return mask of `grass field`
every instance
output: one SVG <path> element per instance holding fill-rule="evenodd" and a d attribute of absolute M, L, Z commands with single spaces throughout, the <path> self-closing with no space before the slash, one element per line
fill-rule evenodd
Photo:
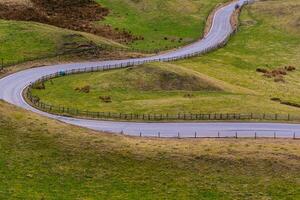
<path fill-rule="evenodd" d="M 152 50 L 176 47 L 191 42 L 200 38 L 204 30 L 206 19 L 209 14 L 218 3 L 226 2 L 226 0 L 200 0 L 196 1 L 192 0 L 167 0 L 163 1 L 157 0 L 96 0 L 98 2 L 105 7 L 110 9 L 111 13 L 102 23 L 108 24 L 120 30 L 124 29 L 129 31 L 134 35 L 145 37 L 144 40 L 140 40 L 128 45 L 134 48 L 142 50 Z"/>
<path fill-rule="evenodd" d="M 129 70 L 123 70 L 101 73 L 76 75 L 53 80 L 53 85 L 46 83 L 46 90 L 34 91 L 45 102 L 57 105 L 65 105 L 69 107 L 99 111 L 146 113 L 176 113 L 180 112 L 207 113 L 264 113 L 299 113 L 299 108 L 283 105 L 270 99 L 279 98 L 284 101 L 300 104 L 300 84 L 299 80 L 300 72 L 300 33 L 296 23 L 300 16 L 296 9 L 300 4 L 294 1 L 263 1 L 248 7 L 242 12 L 240 32 L 232 38 L 227 46 L 217 51 L 201 57 L 177 62 L 172 64 L 158 63 L 142 67 L 142 71 L 137 69 Z M 274 82 L 274 78 L 265 78 L 262 73 L 255 72 L 257 68 L 275 69 L 287 65 L 296 66 L 296 70 L 283 77 L 285 82 Z M 82 87 L 88 84 L 91 88 L 90 94 L 76 92 L 75 87 Z M 191 88 L 196 84 L 203 83 L 218 90 L 208 90 L 204 88 Z M 108 96 L 112 97 L 112 103 L 104 103 L 99 100 L 99 96 Z M 180 85 L 183 87 L 159 88 L 160 85 Z M 159 69 L 164 68 L 163 72 L 154 72 L 150 70 L 155 67 Z M 154 83 L 147 89 L 143 88 L 149 83 Z M 180 76 L 189 76 L 183 80 Z M 176 74 L 171 72 L 177 70 Z M 195 82 L 191 81 L 197 77 Z"/>
<path fill-rule="evenodd" d="M 91 45 L 121 46 L 121 45 L 106 39 L 96 36 L 90 34 L 77 32 L 59 28 L 52 26 L 37 23 L 27 22 L 23 22 L 0 20 L 0 59 L 4 58 L 4 63 L 13 62 L 21 62 L 24 60 L 33 59 L 42 57 L 55 55 L 57 53 L 63 53 L 69 50 L 78 50 L 78 47 L 82 45 Z"/>
<path fill-rule="evenodd" d="M 300 199 L 300 173 L 300 155 L 299 140 L 267 140 L 263 139 L 255 140 L 242 139 L 234 140 L 215 140 L 211 139 L 191 140 L 173 140 L 143 139 L 99 133 L 61 123 L 26 112 L 4 103 L 0 101 L 0 199 L 7 199 L 152 199 L 275 199 Z"/>
<path fill-rule="evenodd" d="M 250 199 L 295 200 L 300 199 L 300 140 L 244 139 L 201 139 L 197 140 L 183 139 L 162 139 L 136 138 L 96 132 L 62 123 L 19 109 L 0 100 L 0 199 L 120 199 L 124 200 L 141 199 L 199 199 L 204 200 L 225 199 Z M 226 48 L 199 58 L 168 64 L 157 63 L 146 65 L 140 68 L 119 70 L 109 72 L 77 75 L 56 79 L 46 83 L 46 90 L 34 91 L 45 101 L 57 104 L 63 103 L 72 106 L 110 111 L 115 110 L 124 111 L 153 112 L 191 110 L 207 112 L 216 111 L 254 111 L 299 112 L 299 109 L 281 105 L 268 99 L 275 96 L 286 100 L 299 102 L 299 82 L 300 68 L 285 77 L 286 83 L 275 83 L 273 79 L 268 79 L 255 72 L 257 67 L 274 68 L 286 64 L 299 66 L 299 30 L 293 26 L 298 23 L 293 21 L 285 12 L 292 12 L 296 20 L 298 15 L 296 0 L 260 2 L 243 12 L 243 25 L 238 35 L 234 37 Z M 26 56 L 41 56 L 40 52 L 56 52 L 62 42 L 63 35 L 71 32 L 42 25 L 0 21 L 0 35 L 1 44 L 0 51 L 8 59 L 19 60 Z M 113 102 L 104 104 L 99 101 L 99 95 L 111 95 Z M 91 93 L 82 93 L 75 91 L 76 87 L 82 87 L 91 85 Z M 276 52 L 273 47 L 278 47 Z M 93 37 L 89 35 L 83 38 Z"/>

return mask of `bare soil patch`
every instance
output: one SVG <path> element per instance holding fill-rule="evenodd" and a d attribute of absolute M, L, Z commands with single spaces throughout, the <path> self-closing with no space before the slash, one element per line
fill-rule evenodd
<path fill-rule="evenodd" d="M 91 0 L 44 0 L 10 1 L 7 0 L 0 3 L 0 18 L 10 20 L 33 21 L 52 25 L 77 31 L 82 31 L 105 37 L 123 43 L 128 43 L 141 38 L 133 35 L 125 30 L 117 30 L 108 25 L 100 25 L 93 22 L 103 20 L 109 13 L 108 9 Z"/>

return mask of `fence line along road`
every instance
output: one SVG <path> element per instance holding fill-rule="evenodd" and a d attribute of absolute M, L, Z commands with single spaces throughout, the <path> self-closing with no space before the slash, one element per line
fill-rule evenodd
<path fill-rule="evenodd" d="M 196 132 L 189 134 L 183 134 L 183 136 L 180 132 L 172 133 L 165 133 L 161 132 L 153 133 L 145 133 L 141 132 L 137 133 L 127 133 L 126 135 L 138 137 L 164 138 L 192 138 L 196 139 L 202 138 L 200 139 L 207 138 L 221 139 L 232 138 L 237 139 L 242 138 L 263 139 L 280 139 L 287 138 L 295 140 L 300 140 L 300 132 L 282 131 L 260 131 L 248 130 L 238 131 L 230 130 L 228 131 L 213 131 L 207 134 L 203 135 Z M 119 134 L 123 135 L 124 131 L 122 130 Z"/>
<path fill-rule="evenodd" d="M 74 108 L 70 108 L 62 105 L 58 106 L 47 104 L 39 100 L 37 96 L 32 95 L 32 91 L 33 84 L 25 92 L 25 97 L 29 104 L 38 109 L 49 113 L 56 114 L 63 116 L 79 117 L 83 118 L 94 119 L 108 120 L 147 121 L 172 121 L 176 120 L 185 121 L 238 121 L 249 120 L 272 121 L 300 121 L 300 115 L 284 114 L 267 114 L 265 113 L 261 114 L 249 113 L 251 114 L 231 113 L 215 113 L 211 114 L 191 113 L 166 114 L 144 113 L 125 113 L 103 112 L 96 112 L 85 110 L 81 110 Z"/>
<path fill-rule="evenodd" d="M 28 104 L 23 97 L 23 93 L 26 88 L 40 79 L 45 78 L 59 72 L 63 72 L 67 74 L 73 71 L 94 71 L 96 70 L 118 68 L 129 66 L 133 66 L 151 62 L 164 61 L 171 61 L 197 56 L 217 48 L 225 44 L 234 31 L 231 26 L 230 19 L 236 8 L 237 3 L 240 7 L 249 1 L 243 0 L 238 0 L 237 2 L 233 2 L 217 10 L 213 18 L 212 26 L 205 38 L 192 44 L 173 51 L 156 55 L 151 57 L 122 60 L 117 60 L 93 62 L 74 63 L 49 66 L 29 69 L 15 73 L 0 79 L 0 88 L 5 88 L 0 91 L 0 98 L 10 103 L 20 107 L 48 117 L 59 120 L 66 123 L 83 127 L 95 130 L 119 133 L 122 131 L 126 134 L 137 134 L 142 133 L 142 135 L 155 134 L 159 132 L 161 137 L 165 137 L 169 134 L 173 137 L 175 133 L 179 133 L 181 137 L 189 137 L 197 132 L 198 136 L 204 137 L 215 136 L 217 131 L 222 131 L 239 130 L 238 137 L 242 137 L 241 130 L 270 131 L 275 131 L 279 134 L 284 133 L 300 132 L 300 124 L 274 123 L 224 123 L 220 122 L 216 123 L 192 123 L 188 122 L 180 123 L 146 123 L 128 122 L 106 121 L 93 120 L 61 116 L 45 112 L 37 109 Z M 258 132 L 260 137 L 264 136 L 262 132 Z M 286 137 L 291 137 L 289 133 Z M 244 131 L 245 136 L 248 135 Z M 264 135 L 270 135 L 266 133 Z"/>

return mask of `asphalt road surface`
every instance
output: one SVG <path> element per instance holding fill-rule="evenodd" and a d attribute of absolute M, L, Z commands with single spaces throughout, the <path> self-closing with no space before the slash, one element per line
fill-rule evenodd
<path fill-rule="evenodd" d="M 173 58 L 180 58 L 195 53 L 199 53 L 225 42 L 228 37 L 233 31 L 230 22 L 231 16 L 235 9 L 236 4 L 242 5 L 247 0 L 239 0 L 238 2 L 232 3 L 218 10 L 215 14 L 211 29 L 204 39 L 198 41 L 192 44 L 173 51 L 146 58 L 92 62 L 87 62 L 67 64 L 49 66 L 30 69 L 15 73 L 0 80 L 0 98 L 14 105 L 63 122 L 96 130 L 117 133 L 121 133 L 135 136 L 166 137 L 237 137 L 283 137 L 285 138 L 300 137 L 300 124 L 248 123 L 148 123 L 126 122 L 119 122 L 103 121 L 80 119 L 67 117 L 63 117 L 46 113 L 38 110 L 32 107 L 25 102 L 22 96 L 23 90 L 31 83 L 46 75 L 52 74 L 60 71 L 85 68 L 90 67 L 102 67 L 111 64 L 118 64 L 132 62 L 137 62 L 141 63 Z"/>

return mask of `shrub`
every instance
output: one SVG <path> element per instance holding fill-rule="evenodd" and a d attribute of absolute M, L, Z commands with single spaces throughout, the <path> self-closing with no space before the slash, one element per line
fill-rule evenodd
<path fill-rule="evenodd" d="M 103 101 L 101 102 L 109 103 L 113 102 L 112 101 L 111 97 L 109 96 L 100 96 L 99 99 Z"/>

